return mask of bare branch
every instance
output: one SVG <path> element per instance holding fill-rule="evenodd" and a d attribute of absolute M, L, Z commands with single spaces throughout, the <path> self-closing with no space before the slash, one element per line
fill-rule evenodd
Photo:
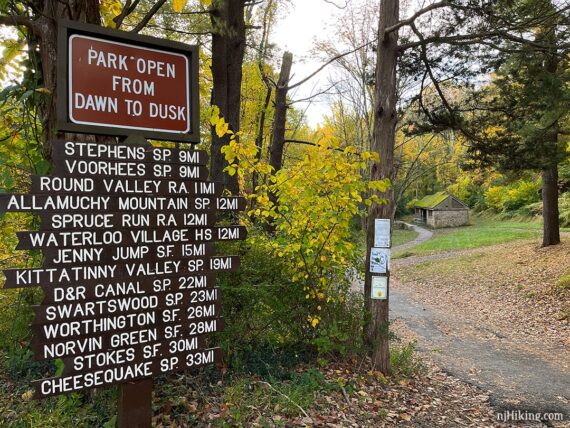
<path fill-rule="evenodd" d="M 16 15 L 17 16 L 0 16 L 0 25 L 13 26 L 25 26 L 35 31 L 35 23 L 29 17 Z"/>
<path fill-rule="evenodd" d="M 135 27 L 131 32 L 137 33 L 141 31 L 148 23 L 164 4 L 167 0 L 158 0 L 147 13 L 141 21 Z"/>
<path fill-rule="evenodd" d="M 289 86 L 288 89 L 289 90 L 293 89 L 305 83 L 309 80 L 315 76 L 328 66 L 333 63 L 346 56 L 354 53 L 374 43 L 378 39 L 374 39 L 347 52 L 342 53 L 337 55 L 330 59 L 316 70 L 316 71 L 300 81 L 294 84 Z"/>
<path fill-rule="evenodd" d="M 115 23 L 115 29 L 119 29 L 123 22 L 125 18 L 133 12 L 136 8 L 140 2 L 140 0 L 134 0 L 132 3 L 131 0 L 127 0 L 125 5 L 120 14 L 113 19 Z"/>
<path fill-rule="evenodd" d="M 312 146 L 316 147 L 320 146 L 316 143 L 301 140 L 291 139 L 288 139 L 284 140 L 284 143 L 291 143 Z M 344 153 L 344 149 L 340 148 L 333 148 L 333 150 L 338 151 Z M 359 156 L 361 156 L 361 153 L 355 152 L 351 152 Z"/>
<path fill-rule="evenodd" d="M 177 33 L 187 35 L 197 36 L 202 35 L 206 35 L 213 34 L 210 32 L 190 32 L 173 28 L 158 26 L 160 25 L 158 25 L 151 24 L 146 26 L 146 28 L 151 28 L 158 29 L 164 31 Z"/>
<path fill-rule="evenodd" d="M 305 102 L 322 95 L 328 94 L 330 93 L 329 91 L 337 86 L 339 82 L 336 82 L 327 88 L 321 91 L 312 94 L 307 97 L 293 100 L 287 103 L 287 106 L 290 106 L 296 103 L 303 102 Z"/>
<path fill-rule="evenodd" d="M 406 19 L 402 20 L 396 24 L 386 28 L 384 34 L 384 38 L 390 33 L 397 30 L 402 27 L 407 25 L 411 25 L 416 19 L 425 14 L 433 10 L 451 5 L 448 1 L 444 0 L 430 5 L 422 9 L 415 13 L 410 17 Z"/>
<path fill-rule="evenodd" d="M 550 50 L 552 46 L 544 45 L 532 40 L 510 34 L 508 31 L 500 30 L 502 31 L 496 31 L 482 32 L 470 34 L 463 34 L 445 37 L 439 36 L 426 37 L 416 42 L 412 42 L 403 44 L 398 47 L 400 52 L 407 49 L 429 44 L 429 43 L 450 44 L 484 44 L 485 40 L 495 37 L 501 37 L 510 41 L 534 47 L 540 50 Z M 570 44 L 565 44 L 559 47 L 564 48 L 570 46 Z"/>
<path fill-rule="evenodd" d="M 348 0 L 345 1 L 345 5 L 343 6 L 341 6 L 337 4 L 331 0 L 323 0 L 324 2 L 332 5 L 336 7 L 337 8 L 342 10 L 347 8 L 349 2 L 348 1 Z"/>

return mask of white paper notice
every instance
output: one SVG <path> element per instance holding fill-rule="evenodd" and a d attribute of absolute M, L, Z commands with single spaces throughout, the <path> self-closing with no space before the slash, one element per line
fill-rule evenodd
<path fill-rule="evenodd" d="M 391 224 L 389 219 L 375 219 L 375 226 L 374 247 L 385 248 L 390 248 L 391 244 L 390 234 L 391 230 Z"/>
<path fill-rule="evenodd" d="M 390 249 L 380 248 L 372 248 L 370 258 L 370 273 L 387 273 L 389 268 L 390 253 Z"/>
<path fill-rule="evenodd" d="M 374 276 L 371 283 L 372 287 L 371 288 L 371 299 L 379 299 L 383 300 L 387 299 L 388 295 L 388 278 L 384 277 Z"/>

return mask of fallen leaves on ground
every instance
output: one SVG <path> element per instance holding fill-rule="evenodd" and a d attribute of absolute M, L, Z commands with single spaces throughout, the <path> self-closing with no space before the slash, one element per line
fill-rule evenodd
<path fill-rule="evenodd" d="M 539 354 L 557 362 L 560 366 L 568 368 L 568 357 L 570 350 L 570 290 L 556 287 L 557 280 L 570 270 L 570 245 L 566 243 L 541 249 L 535 242 L 523 242 L 519 241 L 471 251 L 452 258 L 436 259 L 418 264 L 397 267 L 394 272 L 395 286 L 412 295 L 414 299 L 429 306 L 438 308 L 461 317 L 467 325 L 473 326 L 473 334 L 495 340 L 511 341 L 530 353 Z"/>
<path fill-rule="evenodd" d="M 155 400 L 155 422 L 157 427 L 207 427 L 230 426 L 265 427 L 418 427 L 508 427 L 498 423 L 495 418 L 495 412 L 488 402 L 488 395 L 476 388 L 446 374 L 430 361 L 425 361 L 425 371 L 409 378 L 386 377 L 381 373 L 370 368 L 368 360 L 360 361 L 354 360 L 334 363 L 320 370 L 324 376 L 323 388 L 314 394 L 314 403 L 309 408 L 301 408 L 292 414 L 275 405 L 265 406 L 258 402 L 248 403 L 247 408 L 252 411 L 250 419 L 238 421 L 236 411 L 238 403 L 224 402 L 224 391 L 233 381 L 229 378 L 204 385 L 204 380 L 179 375 L 173 382 L 169 380 L 166 388 L 157 388 Z M 250 375 L 248 385 L 252 388 L 263 388 L 270 393 L 265 381 Z M 180 392 L 186 391 L 187 397 L 163 404 L 167 393 L 170 397 L 174 389 Z M 311 367 L 303 366 L 296 369 L 300 374 Z M 280 388 L 277 383 L 272 388 Z"/>

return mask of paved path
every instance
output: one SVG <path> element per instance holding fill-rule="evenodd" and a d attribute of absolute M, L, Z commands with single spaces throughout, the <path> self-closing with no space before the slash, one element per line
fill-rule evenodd
<path fill-rule="evenodd" d="M 559 412 L 565 414 L 565 420 L 570 419 L 570 373 L 562 367 L 555 365 L 537 355 L 529 354 L 517 348 L 517 343 L 513 343 L 506 338 L 499 336 L 492 340 L 474 336 L 468 332 L 473 332 L 473 326 L 468 325 L 455 315 L 426 306 L 413 300 L 413 291 L 396 282 L 390 289 L 390 315 L 392 320 L 399 319 L 416 335 L 420 352 L 427 354 L 443 369 L 458 378 L 481 388 L 490 394 L 491 404 L 500 409 L 510 410 L 517 409 L 524 411 L 544 413 L 549 412 Z M 558 352 L 568 352 L 562 346 Z"/>
<path fill-rule="evenodd" d="M 473 333 L 479 327 L 469 325 L 457 315 L 440 308 L 430 307 L 417 301 L 412 288 L 398 282 L 397 274 L 394 274 L 390 294 L 390 318 L 402 320 L 417 338 L 419 351 L 428 354 L 442 368 L 461 380 L 476 385 L 489 392 L 492 404 L 500 409 L 509 410 L 518 409 L 531 412 L 560 412 L 565 414 L 565 420 L 570 419 L 570 374 L 567 369 L 536 355 L 518 349 L 517 342 L 499 335 L 491 339 Z M 401 266 L 462 255 L 473 250 L 467 250 L 394 260 L 394 264 Z M 412 226 L 419 234 L 415 240 L 394 248 L 394 250 L 407 249 L 432 237 L 432 232 L 417 226 Z M 567 352 L 562 347 L 558 352 Z"/>
<path fill-rule="evenodd" d="M 414 229 L 418 234 L 418 235 L 415 239 L 400 245 L 392 248 L 392 251 L 397 251 L 406 249 L 412 247 L 429 239 L 433 236 L 433 232 L 424 228 L 408 223 L 403 223 L 406 225 Z"/>

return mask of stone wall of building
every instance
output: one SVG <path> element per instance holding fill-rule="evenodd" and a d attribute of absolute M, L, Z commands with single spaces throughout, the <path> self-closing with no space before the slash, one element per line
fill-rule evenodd
<path fill-rule="evenodd" d="M 460 226 L 467 225 L 469 221 L 469 214 L 468 210 L 462 209 L 455 209 L 457 210 L 432 211 L 433 215 L 428 217 L 427 222 L 431 227 L 436 228 L 456 227 Z"/>

